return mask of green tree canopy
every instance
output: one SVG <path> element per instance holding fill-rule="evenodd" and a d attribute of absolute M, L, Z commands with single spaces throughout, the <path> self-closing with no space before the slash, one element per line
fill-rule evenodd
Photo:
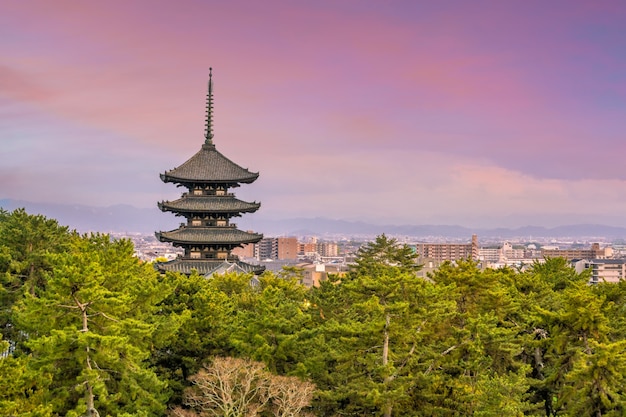
<path fill-rule="evenodd" d="M 97 235 L 73 236 L 68 252 L 55 254 L 50 258 L 55 267 L 45 273 L 46 285 L 36 296 L 28 292 L 15 306 L 17 324 L 28 336 L 26 344 L 32 355 L 29 366 L 50 380 L 44 400 L 51 405 L 54 413 L 68 416 L 91 415 L 120 415 L 126 413 L 149 416 L 159 415 L 164 411 L 167 398 L 165 386 L 146 365 L 150 352 L 156 327 L 152 322 L 155 306 L 162 296 L 155 270 L 133 257 L 133 244 L 126 240 L 111 240 L 109 235 Z"/>

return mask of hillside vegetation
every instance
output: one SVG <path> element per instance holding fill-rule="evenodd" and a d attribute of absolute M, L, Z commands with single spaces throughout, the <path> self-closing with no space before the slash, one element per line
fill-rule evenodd
<path fill-rule="evenodd" d="M 523 272 L 510 269 L 480 270 L 470 261 L 444 265 L 427 280 L 415 277 L 415 258 L 410 249 L 383 235 L 361 248 L 356 266 L 345 277 L 334 277 L 311 290 L 299 284 L 300 270 L 290 269 L 278 274 L 267 273 L 256 279 L 249 275 L 233 274 L 206 279 L 196 275 L 158 274 L 151 266 L 133 257 L 132 242 L 98 234 L 80 235 L 48 218 L 19 211 L 0 211 L 0 353 L 0 416 L 366 416 L 620 416 L 626 414 L 626 283 L 587 285 L 588 276 L 577 274 L 563 259 L 550 259 Z"/>

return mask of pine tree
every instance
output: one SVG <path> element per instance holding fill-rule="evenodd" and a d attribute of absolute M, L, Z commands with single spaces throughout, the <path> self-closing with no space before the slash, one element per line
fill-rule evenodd
<path fill-rule="evenodd" d="M 318 352 L 332 368 L 325 370 L 329 375 L 320 374 L 313 379 L 320 389 L 318 407 L 325 409 L 340 408 L 343 415 L 404 415 L 409 410 L 403 407 L 410 402 L 409 392 L 415 388 L 416 380 L 412 375 L 415 370 L 426 366 L 423 360 L 426 345 L 430 344 L 429 337 L 436 321 L 435 315 L 445 310 L 437 296 L 433 297 L 436 290 L 430 283 L 417 277 L 416 255 L 410 248 L 382 235 L 373 242 L 365 245 L 359 250 L 356 265 L 346 276 L 331 280 L 313 291 L 312 303 L 320 310 L 321 331 L 324 336 L 325 350 Z"/>
<path fill-rule="evenodd" d="M 50 380 L 34 371 L 29 366 L 30 357 L 24 355 L 16 356 L 9 354 L 9 343 L 5 341 L 0 340 L 0 350 L 6 354 L 4 357 L 0 357 L 0 415 L 8 417 L 52 417 L 52 407 L 44 402 L 44 400 Z"/>
<path fill-rule="evenodd" d="M 232 331 L 230 340 L 236 351 L 240 355 L 264 362 L 270 371 L 279 374 L 293 372 L 299 366 L 306 356 L 306 352 L 300 348 L 301 338 L 306 336 L 312 324 L 311 313 L 307 296 L 308 289 L 300 284 L 297 278 L 280 277 L 270 272 L 266 272 L 259 278 L 259 282 L 253 294 L 238 297 L 237 318 L 240 326 Z"/>
<path fill-rule="evenodd" d="M 573 383 L 572 374 L 576 367 L 577 359 L 583 354 L 590 354 L 592 344 L 596 341 L 606 341 L 611 330 L 604 312 L 604 298 L 593 293 L 594 289 L 587 284 L 588 274 L 578 274 L 563 258 L 553 258 L 541 263 L 537 262 L 527 271 L 520 274 L 513 284 L 517 292 L 516 297 L 525 314 L 519 317 L 518 323 L 523 330 L 518 337 L 523 347 L 523 360 L 532 367 L 529 375 L 531 402 L 542 407 L 544 416 L 568 415 L 571 405 L 582 400 L 576 395 L 572 396 L 568 386 Z"/>
<path fill-rule="evenodd" d="M 29 293 L 17 305 L 17 322 L 28 336 L 26 344 L 32 353 L 30 368 L 51 380 L 45 400 L 52 405 L 54 413 L 70 416 L 87 415 L 120 415 L 126 413 L 149 416 L 162 414 L 167 396 L 165 386 L 146 365 L 156 327 L 150 322 L 155 305 L 162 297 L 154 269 L 133 257 L 132 242 L 124 240 L 111 241 L 108 235 L 73 237 L 70 251 L 52 256 L 54 267 L 46 275 L 46 287 L 36 296 Z"/>
<path fill-rule="evenodd" d="M 167 381 L 173 392 L 170 405 L 181 405 L 183 391 L 188 385 L 188 378 L 199 371 L 204 358 L 215 356 L 231 356 L 234 351 L 230 341 L 230 334 L 236 330 L 237 303 L 235 299 L 240 291 L 247 292 L 251 291 L 249 275 L 229 274 L 208 279 L 195 273 L 189 276 L 175 273 L 168 273 L 160 277 L 166 296 L 158 305 L 158 319 L 163 325 L 159 327 L 164 333 L 158 337 L 150 360 L 163 380 Z"/>
<path fill-rule="evenodd" d="M 448 413 L 459 412 L 463 415 L 487 415 L 499 408 L 511 410 L 515 413 L 527 412 L 531 408 L 526 395 L 529 385 L 524 377 L 530 368 L 522 362 L 523 347 L 518 338 L 520 332 L 519 319 L 522 314 L 510 284 L 514 278 L 515 272 L 510 269 L 488 270 L 481 271 L 474 262 L 467 260 L 444 264 L 430 276 L 437 287 L 454 302 L 454 309 L 443 321 L 438 337 L 439 351 L 446 353 L 433 356 L 432 373 L 436 383 L 431 386 L 435 389 L 424 389 L 422 401 L 439 412 Z"/>
<path fill-rule="evenodd" d="M 50 272 L 53 265 L 50 258 L 54 255 L 66 251 L 69 247 L 71 235 L 67 227 L 60 226 L 56 220 L 48 219 L 41 215 L 28 215 L 24 209 L 17 209 L 10 213 L 0 210 L 0 332 L 5 341 L 10 341 L 18 354 L 23 348 L 24 331 L 16 325 L 12 309 L 13 305 L 26 294 L 36 297 L 46 288 L 46 274 Z"/>

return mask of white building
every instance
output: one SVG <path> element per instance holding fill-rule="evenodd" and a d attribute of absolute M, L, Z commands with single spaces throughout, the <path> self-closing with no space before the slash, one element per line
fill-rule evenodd
<path fill-rule="evenodd" d="M 622 281 L 626 275 L 626 259 L 594 259 L 590 260 L 584 259 L 571 262 L 577 272 L 580 273 L 586 270 L 591 270 L 590 284 L 596 284 L 602 282 L 616 283 Z"/>

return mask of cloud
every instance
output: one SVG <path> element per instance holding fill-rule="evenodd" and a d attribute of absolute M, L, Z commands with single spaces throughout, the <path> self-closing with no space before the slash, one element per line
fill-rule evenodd
<path fill-rule="evenodd" d="M 16 194 L 28 190 L 44 198 L 80 199 L 80 203 L 131 202 L 147 207 L 170 189 L 161 187 L 156 174 L 177 165 L 196 152 L 203 140 L 205 90 L 209 66 L 214 66 L 216 143 L 219 149 L 235 161 L 262 174 L 259 182 L 240 191 L 264 202 L 264 210 L 281 216 L 296 213 L 366 218 L 382 222 L 431 221 L 494 221 L 495 216 L 567 212 L 586 217 L 595 210 L 615 214 L 624 207 L 620 194 L 626 174 L 621 159 L 626 128 L 624 96 L 624 6 L 608 1 L 606 7 L 588 7 L 586 2 L 540 4 L 399 2 L 392 4 L 373 2 L 228 2 L 135 2 L 95 3 L 12 2 L 0 20 L 0 50 L 4 56 L 0 74 L 0 127 L 3 137 L 3 174 L 19 172 L 21 181 L 0 187 L 3 193 Z M 601 208 L 587 201 L 591 194 L 604 202 Z"/>
<path fill-rule="evenodd" d="M 297 214 L 306 217 L 324 215 L 332 218 L 363 219 L 381 224 L 455 223 L 479 227 L 492 226 L 494 221 L 500 221 L 502 225 L 517 227 L 530 223 L 555 226 L 568 221 L 591 222 L 610 216 L 613 222 L 626 208 L 626 202 L 617 190 L 626 188 L 626 182 L 622 180 L 574 180 L 540 179 L 479 161 L 463 158 L 454 159 L 445 154 L 427 153 L 418 158 L 406 153 L 391 151 L 371 155 L 362 154 L 350 159 L 334 155 L 304 157 L 282 165 L 280 172 L 287 173 L 282 177 L 276 176 L 278 171 L 268 173 L 261 170 L 261 177 L 258 182 L 237 193 L 263 201 L 263 215 L 279 217 Z M 299 173 L 313 165 L 319 174 L 314 182 L 301 181 Z M 598 209 L 598 201 L 602 201 L 602 207 Z"/>
<path fill-rule="evenodd" d="M 10 97 L 25 101 L 34 101 L 47 100 L 55 94 L 50 90 L 38 84 L 37 80 L 20 71 L 5 65 L 0 65 L 0 94 L 6 97 Z"/>

